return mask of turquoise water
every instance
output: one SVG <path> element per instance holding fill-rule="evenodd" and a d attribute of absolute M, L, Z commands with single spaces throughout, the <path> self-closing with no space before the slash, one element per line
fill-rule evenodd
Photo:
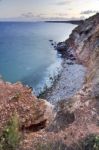
<path fill-rule="evenodd" d="M 4 80 L 9 81 L 13 83 L 17 81 L 20 81 L 26 85 L 27 85 L 31 86 L 36 94 L 38 94 L 47 86 L 51 86 L 52 78 L 58 74 L 60 72 L 62 60 L 57 52 L 53 48 L 48 40 L 52 40 L 56 42 L 62 41 L 68 37 L 75 25 L 70 24 L 56 23 L 45 23 L 41 22 L 35 23 L 29 23 L 1 22 L 0 25 L 0 74 Z"/>

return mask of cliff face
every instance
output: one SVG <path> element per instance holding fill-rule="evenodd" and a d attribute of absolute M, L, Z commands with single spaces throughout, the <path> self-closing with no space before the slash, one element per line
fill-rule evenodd
<path fill-rule="evenodd" d="M 69 44 L 69 48 L 74 50 L 74 54 L 78 61 L 79 62 L 86 66 L 87 66 L 87 70 L 85 84 L 90 87 L 92 92 L 91 93 L 92 96 L 99 97 L 98 92 L 99 94 L 99 14 L 97 14 L 86 20 L 85 21 L 85 22 L 76 28 L 74 30 L 70 36 L 69 40 L 65 41 Z"/>
<path fill-rule="evenodd" d="M 86 20 L 81 25 L 74 29 L 71 35 L 70 34 L 70 38 L 65 42 L 67 43 L 69 48 L 73 48 L 76 53 L 75 53 L 77 58 L 78 58 L 80 62 L 86 65 L 89 61 L 89 60 L 92 55 L 92 53 L 95 53 L 94 49 L 95 49 L 97 45 L 98 47 L 99 40 L 98 42 L 99 28 L 99 14 L 95 14 L 97 15 L 93 16 Z"/>
<path fill-rule="evenodd" d="M 11 84 L 1 81 L 0 82 L 0 131 L 2 132 L 4 127 L 7 123 L 13 114 L 17 114 L 19 119 L 19 123 L 20 129 L 24 137 L 21 143 L 21 150 L 40 149 L 39 148 L 52 150 L 56 149 L 65 150 L 65 149 L 70 150 L 86 150 L 86 145 L 81 146 L 79 143 L 80 142 L 90 135 L 93 134 L 99 135 L 99 14 L 98 14 L 84 21 L 81 25 L 74 29 L 69 39 L 61 44 L 66 46 L 62 47 L 62 51 L 69 51 L 75 56 L 77 63 L 81 63 L 87 67 L 86 77 L 85 78 L 85 82 L 81 90 L 77 92 L 74 96 L 67 100 L 63 100 L 56 105 L 57 114 L 53 113 L 53 107 L 49 103 L 44 100 L 38 100 L 34 95 L 33 97 L 31 89 L 25 87 L 21 83 Z M 91 147 L 90 150 L 94 150 Z"/>

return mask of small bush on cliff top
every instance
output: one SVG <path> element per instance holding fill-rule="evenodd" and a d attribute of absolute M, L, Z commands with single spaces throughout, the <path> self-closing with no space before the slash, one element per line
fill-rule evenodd
<path fill-rule="evenodd" d="M 20 138 L 19 127 L 18 117 L 15 115 L 15 116 L 11 118 L 11 119 L 8 123 L 3 132 L 0 138 L 0 150 L 16 150 L 17 146 L 18 148 Z"/>
<path fill-rule="evenodd" d="M 70 150 L 99 150 L 99 135 L 90 135 L 84 139 L 83 140 L 78 142 L 78 144 L 73 144 L 71 149 Z M 68 150 L 70 149 L 66 149 Z"/>
<path fill-rule="evenodd" d="M 96 135 L 90 135 L 85 141 L 84 146 L 85 144 L 85 150 L 99 150 L 99 136 L 98 135 L 94 136 Z"/>

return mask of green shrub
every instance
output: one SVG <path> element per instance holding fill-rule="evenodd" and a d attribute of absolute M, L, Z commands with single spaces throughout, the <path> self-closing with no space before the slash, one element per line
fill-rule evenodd
<path fill-rule="evenodd" d="M 99 136 L 97 135 L 91 135 L 86 139 L 85 140 L 83 144 L 84 148 L 82 149 L 87 150 L 99 150 Z"/>
<path fill-rule="evenodd" d="M 94 150 L 99 150 L 99 136 L 95 136 L 95 142 L 93 148 L 94 146 Z"/>
<path fill-rule="evenodd" d="M 17 115 L 16 115 L 12 117 L 10 121 L 9 121 L 7 125 L 3 131 L 3 132 L 0 138 L 0 150 L 16 150 L 19 144 L 20 138 L 19 128 L 19 124 Z"/>

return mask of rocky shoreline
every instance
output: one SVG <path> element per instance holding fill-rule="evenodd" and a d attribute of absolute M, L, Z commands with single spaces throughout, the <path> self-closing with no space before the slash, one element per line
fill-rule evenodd
<path fill-rule="evenodd" d="M 12 150 L 10 149 L 17 150 L 56 150 L 54 149 L 61 150 L 99 150 L 99 14 L 95 14 L 97 15 L 93 16 L 86 20 L 80 25 L 74 29 L 68 40 L 58 44 L 58 51 L 60 51 L 63 56 L 67 56 L 67 52 L 74 58 L 76 58 L 76 63 L 81 64 L 86 67 L 86 71 L 84 83 L 79 88 L 73 96 L 68 98 L 64 98 L 58 102 L 55 108 L 56 112 L 54 110 L 54 106 L 45 100 L 39 99 L 33 95 L 32 90 L 28 87 L 24 86 L 20 83 L 13 84 L 2 81 L 0 81 L 0 146 L 1 150 Z M 59 93 L 60 89 L 56 90 L 55 97 Z M 68 95 L 64 92 L 68 90 L 63 90 L 63 94 Z M 66 69 L 62 76 L 66 75 Z M 68 65 L 72 66 L 71 61 Z M 18 137 L 21 133 L 21 138 Z M 75 74 L 78 72 L 76 70 Z M 65 84 L 64 82 L 61 84 Z M 74 74 L 71 75 L 74 76 Z M 79 79 L 78 82 L 79 85 Z"/>
<path fill-rule="evenodd" d="M 66 58 L 65 57 L 62 65 L 62 69 L 61 72 L 53 83 L 52 87 L 47 89 L 42 93 L 40 93 L 42 94 L 38 96 L 43 99 L 47 99 L 47 101 L 54 105 L 58 104 L 56 103 L 64 99 L 66 99 L 73 96 L 82 86 L 84 82 L 84 78 L 86 71 L 86 67 L 84 67 L 81 65 L 72 60 Z"/>
<path fill-rule="evenodd" d="M 82 64 L 78 63 L 76 58 L 75 57 L 73 50 L 70 50 L 68 46 L 65 42 L 61 42 L 57 43 L 52 40 L 49 40 L 50 43 L 54 49 L 55 50 L 56 50 L 62 59 L 63 60 L 62 65 L 62 69 L 60 73 L 53 81 L 53 83 L 51 87 L 50 88 L 46 88 L 44 92 L 41 93 L 38 97 L 43 99 L 47 99 L 47 101 L 54 105 L 58 104 L 56 103 L 64 99 L 66 99 L 74 95 L 82 86 L 84 82 L 84 78 L 86 71 L 86 66 L 85 68 Z"/>

